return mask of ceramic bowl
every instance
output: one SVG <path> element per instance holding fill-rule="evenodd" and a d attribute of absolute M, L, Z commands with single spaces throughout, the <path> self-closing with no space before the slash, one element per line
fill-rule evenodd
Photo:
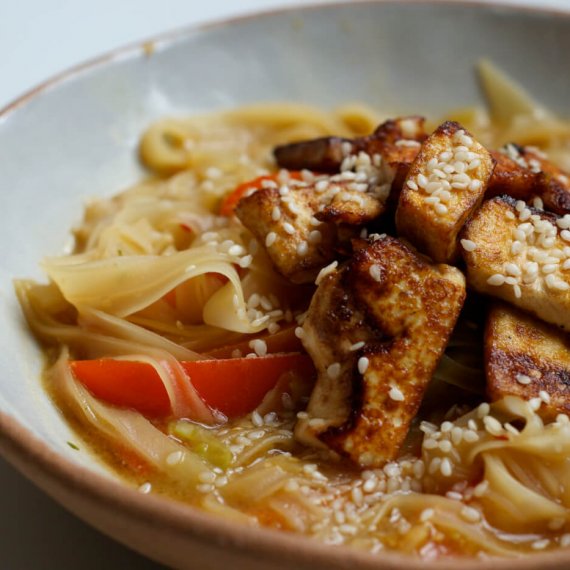
<path fill-rule="evenodd" d="M 42 277 L 37 264 L 43 256 L 60 252 L 70 241 L 68 228 L 79 220 L 86 197 L 115 193 L 141 176 L 135 153 L 137 139 L 147 124 L 161 115 L 190 114 L 259 101 L 302 101 L 326 107 L 345 101 L 360 100 L 393 113 L 410 111 L 436 115 L 446 109 L 480 103 L 473 65 L 481 57 L 487 57 L 525 85 L 543 103 L 557 112 L 567 111 L 569 88 L 570 18 L 566 14 L 486 5 L 394 1 L 342 4 L 281 11 L 180 31 L 112 54 L 67 72 L 32 91 L 5 109 L 0 116 L 0 241 L 3 250 L 0 271 L 0 445 L 3 454 L 31 480 L 77 515 L 105 533 L 144 554 L 175 568 L 273 570 L 402 569 L 426 568 L 427 563 L 394 554 L 373 555 L 324 545 L 300 536 L 234 525 L 164 498 L 142 495 L 124 484 L 85 451 L 75 451 L 65 443 L 74 436 L 40 386 L 41 352 L 26 328 L 10 282 L 16 276 Z M 437 561 L 438 569 L 527 568 L 570 568 L 570 549 L 513 561 Z"/>

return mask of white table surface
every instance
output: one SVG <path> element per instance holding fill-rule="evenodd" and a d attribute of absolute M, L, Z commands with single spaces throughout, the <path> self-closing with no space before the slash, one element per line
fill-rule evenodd
<path fill-rule="evenodd" d="M 286 5 L 301 5 L 305 0 L 100 0 L 95 1 L 77 0 L 0 0 L 0 109 L 22 93 L 54 74 L 72 65 L 119 46 L 150 37 L 164 30 L 239 14 Z M 104 568 L 108 570 L 157 569 L 162 567 L 139 556 L 93 530 L 72 516 L 29 483 L 10 466 L 0 458 L 0 568 L 4 570 L 62 570 L 78 568 L 85 570 Z M 503 3 L 530 4 L 553 7 L 570 7 L 570 0 L 502 0 Z M 314 3 L 327 0 L 308 0 Z"/>

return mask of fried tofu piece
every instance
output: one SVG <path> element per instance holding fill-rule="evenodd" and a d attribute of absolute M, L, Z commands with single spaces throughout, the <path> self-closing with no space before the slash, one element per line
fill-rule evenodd
<path fill-rule="evenodd" d="M 286 186 L 263 188 L 240 200 L 235 211 L 236 215 L 266 249 L 271 260 L 277 270 L 294 283 L 306 283 L 314 280 L 320 269 L 332 261 L 337 256 L 337 248 L 360 233 L 362 226 L 375 219 L 384 211 L 387 189 L 367 182 L 360 182 L 338 175 L 333 177 L 321 176 L 310 182 L 290 180 Z"/>
<path fill-rule="evenodd" d="M 485 335 L 485 363 L 487 379 L 487 391 L 491 400 L 495 401 L 509 395 L 514 395 L 526 400 L 537 398 L 542 402 L 538 412 L 546 419 L 551 421 L 559 413 L 570 414 L 570 339 L 567 334 L 556 327 L 544 323 L 529 315 L 507 305 L 497 303 L 491 310 L 488 316 Z"/>
<path fill-rule="evenodd" d="M 466 222 L 481 203 L 494 167 L 494 162 L 489 152 L 456 122 L 445 122 L 433 133 L 422 146 L 419 154 L 411 166 L 403 186 L 396 213 L 396 225 L 399 236 L 404 237 L 422 252 L 438 262 L 454 263 L 459 255 L 459 233 Z"/>
<path fill-rule="evenodd" d="M 532 147 L 523 147 L 513 144 L 508 144 L 500 151 L 495 151 L 491 153 L 496 162 L 496 166 L 487 191 L 487 197 L 491 197 L 506 194 L 520 200 L 529 201 L 536 196 L 542 200 L 545 209 L 560 215 L 570 213 L 570 179 L 569 175 L 552 163 L 539 150 Z"/>
<path fill-rule="evenodd" d="M 570 330 L 570 230 L 570 220 L 529 207 L 525 203 L 503 195 L 486 201 L 469 222 L 462 233 L 463 256 L 466 262 L 468 283 L 477 291 L 497 297 L 513 304 L 545 321 Z"/>
<path fill-rule="evenodd" d="M 461 271 L 446 265 L 435 265 L 396 238 L 374 235 L 366 241 L 358 240 L 353 256 L 345 266 L 337 270 L 331 269 L 321 276 L 319 287 L 314 295 L 303 326 L 302 342 L 313 360 L 318 373 L 318 379 L 305 413 L 298 421 L 295 430 L 296 438 L 305 444 L 329 449 L 364 467 L 378 467 L 396 458 L 458 317 L 465 298 L 465 280 Z"/>
<path fill-rule="evenodd" d="M 326 173 L 339 173 L 342 162 L 353 150 L 353 142 L 351 139 L 336 137 L 323 137 L 321 138 L 282 145 L 276 147 L 273 152 L 277 164 L 280 168 L 284 168 L 290 170 L 300 170 L 307 169 L 315 172 Z"/>
<path fill-rule="evenodd" d="M 278 166 L 291 170 L 309 169 L 315 172 L 328 173 L 340 173 L 342 164 L 347 157 L 364 153 L 372 157 L 376 155 L 381 156 L 386 165 L 390 169 L 393 188 L 398 193 L 410 166 L 419 151 L 420 145 L 427 137 L 424 127 L 425 119 L 417 115 L 389 120 L 381 124 L 370 136 L 353 139 L 334 137 L 327 137 L 279 146 L 274 149 L 274 155 Z"/>

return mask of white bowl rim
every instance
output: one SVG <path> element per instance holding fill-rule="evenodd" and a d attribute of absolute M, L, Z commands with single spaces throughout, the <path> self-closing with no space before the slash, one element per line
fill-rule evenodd
<path fill-rule="evenodd" d="M 424 570 L 429 567 L 445 570 L 513 570 L 533 570 L 539 566 L 544 570 L 561 568 L 561 562 L 570 566 L 570 550 L 559 549 L 520 558 L 449 558 L 427 561 L 396 552 L 382 551 L 381 557 L 351 548 L 335 548 L 303 535 L 264 528 L 252 527 L 229 521 L 167 497 L 155 495 L 143 495 L 135 489 L 77 464 L 58 454 L 8 413 L 0 411 L 0 454 L 27 477 L 39 485 L 40 478 L 69 488 L 107 509 L 120 511 L 133 519 L 151 520 L 154 527 L 165 529 L 182 538 L 187 536 L 202 542 L 230 545 L 236 550 L 264 558 L 281 553 L 289 560 L 301 564 L 327 564 L 329 568 L 356 568 L 363 570 L 393 570 Z M 570 5 L 566 8 L 533 6 L 505 1 L 463 0 L 335 0 L 331 2 L 306 4 L 259 11 L 204 23 L 181 27 L 112 50 L 71 67 L 55 75 L 27 91 L 0 110 L 1 121 L 50 88 L 119 58 L 137 54 L 148 45 L 160 42 L 171 42 L 197 33 L 246 21 L 255 20 L 294 12 L 336 8 L 344 6 L 380 4 L 442 5 L 471 7 L 483 10 L 498 8 L 517 13 L 548 15 L 570 18 Z"/>

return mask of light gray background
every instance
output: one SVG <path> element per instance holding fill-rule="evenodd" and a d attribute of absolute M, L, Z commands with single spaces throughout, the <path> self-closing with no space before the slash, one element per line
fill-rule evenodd
<path fill-rule="evenodd" d="M 132 0 L 18 0 L 0 0 L 0 109 L 21 94 L 52 75 L 70 66 L 114 48 L 149 37 L 162 31 L 258 10 L 303 4 L 302 0 Z M 104 568 L 109 570 L 156 569 L 160 567 L 113 542 L 74 518 L 29 483 L 0 458 L 0 567 L 4 570 L 57 570 L 77 568 L 88 570 Z M 570 7 L 570 0 L 503 0 L 503 3 L 524 4 L 558 7 Z"/>

